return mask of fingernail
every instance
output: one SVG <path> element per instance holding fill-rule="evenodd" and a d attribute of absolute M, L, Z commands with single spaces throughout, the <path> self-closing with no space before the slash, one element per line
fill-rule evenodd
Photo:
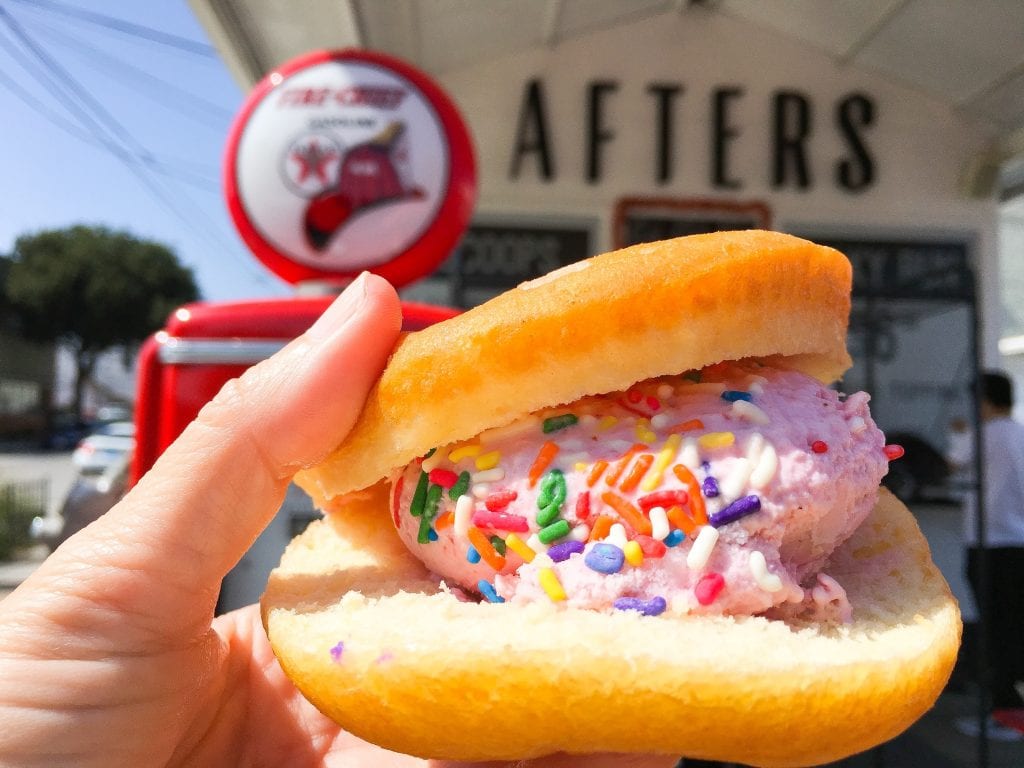
<path fill-rule="evenodd" d="M 359 312 L 365 302 L 367 295 L 367 272 L 364 272 L 343 291 L 306 332 L 306 337 L 315 342 L 323 341 L 334 333 Z"/>

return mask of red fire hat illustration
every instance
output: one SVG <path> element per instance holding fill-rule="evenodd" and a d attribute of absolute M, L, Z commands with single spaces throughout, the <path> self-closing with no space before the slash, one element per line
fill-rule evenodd
<path fill-rule="evenodd" d="M 313 198 L 306 210 L 304 227 L 308 243 L 317 250 L 323 250 L 333 237 L 353 216 L 366 209 L 407 199 L 421 198 L 424 192 L 412 182 L 408 158 L 408 144 L 405 140 L 405 125 L 401 122 L 392 122 L 382 131 L 368 141 L 351 147 L 341 158 L 337 184 Z"/>

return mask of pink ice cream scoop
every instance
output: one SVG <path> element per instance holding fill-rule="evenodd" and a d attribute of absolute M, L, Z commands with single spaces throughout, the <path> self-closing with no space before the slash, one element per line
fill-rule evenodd
<path fill-rule="evenodd" d="M 462 443 L 440 447 L 405 468 L 393 483 L 392 512 L 399 534 L 414 555 L 442 579 L 493 602 L 549 601 L 592 610 L 633 610 L 648 614 L 756 614 L 784 609 L 849 621 L 849 607 L 840 584 L 820 571 L 831 553 L 853 533 L 875 504 L 879 483 L 888 468 L 884 437 L 870 417 L 865 392 L 845 397 L 804 374 L 748 363 L 716 365 L 697 373 L 642 382 L 625 392 L 597 396 L 535 414 Z"/>

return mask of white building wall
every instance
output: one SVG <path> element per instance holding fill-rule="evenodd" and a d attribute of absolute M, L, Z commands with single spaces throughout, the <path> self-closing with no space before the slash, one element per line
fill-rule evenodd
<path fill-rule="evenodd" d="M 991 126 L 973 123 L 936 100 L 854 68 L 838 64 L 818 50 L 775 33 L 720 14 L 655 17 L 441 75 L 441 80 L 469 121 L 477 149 L 481 184 L 478 216 L 566 217 L 594 220 L 595 250 L 612 248 L 612 218 L 616 201 L 624 196 L 658 196 L 765 202 L 772 208 L 774 228 L 814 235 L 880 237 L 950 237 L 968 240 L 980 272 L 984 359 L 998 361 L 997 341 L 1000 327 L 997 258 L 997 204 L 993 198 L 973 199 L 962 191 L 961 175 L 971 156 L 985 147 L 994 132 Z M 781 88 L 803 92 L 813 106 L 813 131 L 809 145 L 813 186 L 807 191 L 772 189 L 771 106 L 773 93 Z M 840 98 L 859 90 L 875 100 L 876 123 L 863 131 L 875 161 L 876 183 L 861 193 L 849 193 L 833 183 L 834 163 L 850 153 L 834 123 L 833 111 Z M 525 84 L 539 77 L 545 90 L 555 175 L 549 182 L 539 179 L 535 157 L 525 159 L 519 179 L 509 175 Z M 730 117 L 741 133 L 732 143 L 731 173 L 744 182 L 741 190 L 714 189 L 710 181 L 712 90 L 732 85 L 744 90 Z M 616 136 L 603 150 L 604 176 L 596 184 L 585 181 L 587 84 L 595 80 L 617 81 L 619 89 L 605 99 L 605 122 Z M 659 186 L 655 176 L 655 101 L 646 88 L 654 83 L 678 83 L 685 89 L 675 102 L 675 177 Z"/>

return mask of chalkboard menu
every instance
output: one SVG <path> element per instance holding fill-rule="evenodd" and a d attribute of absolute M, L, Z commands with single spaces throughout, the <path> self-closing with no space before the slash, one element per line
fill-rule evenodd
<path fill-rule="evenodd" d="M 472 226 L 463 239 L 459 251 L 459 274 L 463 288 L 477 287 L 506 289 L 549 272 L 557 268 L 590 256 L 590 234 L 589 229 L 552 227 Z"/>
<path fill-rule="evenodd" d="M 758 227 L 757 222 L 749 218 L 734 219 L 701 217 L 687 218 L 680 217 L 632 216 L 625 221 L 624 245 L 661 240 L 682 236 L 727 230 L 750 229 Z"/>
<path fill-rule="evenodd" d="M 662 240 L 682 236 L 728 230 L 738 230 L 770 227 L 770 212 L 763 203 L 736 203 L 724 201 L 659 198 L 625 198 L 616 205 L 614 234 L 616 247 L 624 247 L 638 243 Z"/>
<path fill-rule="evenodd" d="M 811 236 L 815 241 L 838 249 L 850 259 L 854 271 L 853 290 L 854 296 L 870 296 L 878 298 L 923 299 L 974 302 L 975 286 L 966 245 L 962 242 L 877 241 L 819 238 Z"/>
<path fill-rule="evenodd" d="M 431 277 L 402 292 L 403 298 L 462 307 L 474 306 L 502 292 L 560 267 L 592 256 L 592 230 L 590 224 L 516 224 L 482 223 L 470 226 L 456 250 Z"/>

